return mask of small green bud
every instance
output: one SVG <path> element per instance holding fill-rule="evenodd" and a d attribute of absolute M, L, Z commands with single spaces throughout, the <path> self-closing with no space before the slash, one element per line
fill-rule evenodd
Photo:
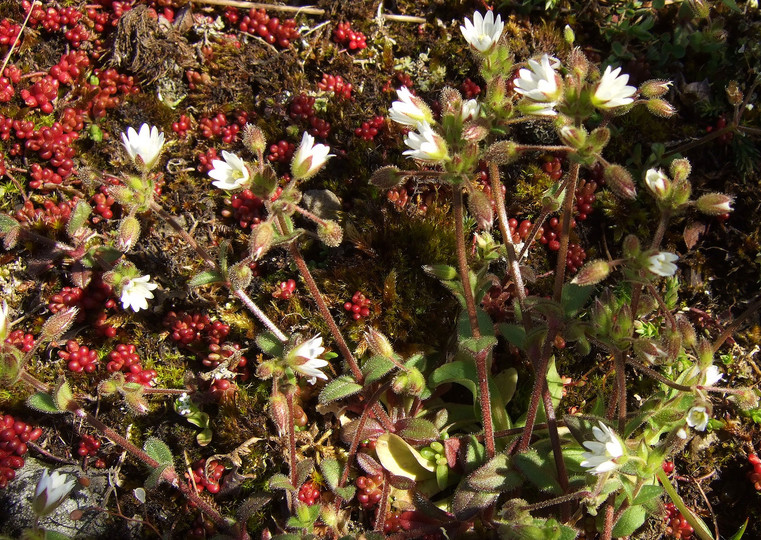
<path fill-rule="evenodd" d="M 135 245 L 140 237 L 141 227 L 139 221 L 133 215 L 129 215 L 122 220 L 119 227 L 116 245 L 117 249 L 123 253 L 129 252 Z"/>
<path fill-rule="evenodd" d="M 253 274 L 247 262 L 240 262 L 230 267 L 228 274 L 228 278 L 230 281 L 232 290 L 245 290 L 250 284 Z"/>
<path fill-rule="evenodd" d="M 568 59 L 568 65 L 575 76 L 576 75 L 580 80 L 584 80 L 589 72 L 589 62 L 585 54 L 579 47 L 575 47 L 571 52 Z"/>
<path fill-rule="evenodd" d="M 614 164 L 604 168 L 604 177 L 608 186 L 614 194 L 623 199 L 634 200 L 637 194 L 636 187 L 632 175 L 621 165 Z"/>
<path fill-rule="evenodd" d="M 468 207 L 471 214 L 476 220 L 479 229 L 486 230 L 491 229 L 494 217 L 494 214 L 490 198 L 482 191 L 474 190 L 468 195 Z"/>
<path fill-rule="evenodd" d="M 59 339 L 71 326 L 74 322 L 80 310 L 75 307 L 71 307 L 53 314 L 43 325 L 40 334 L 40 340 L 53 341 Z"/>
<path fill-rule="evenodd" d="M 646 105 L 647 109 L 654 115 L 664 118 L 669 118 L 675 114 L 676 110 L 671 104 L 664 100 L 659 98 L 652 98 L 646 101 Z"/>
<path fill-rule="evenodd" d="M 575 41 L 575 35 L 573 29 L 569 26 L 571 25 L 566 25 L 564 28 L 563 33 L 564 39 L 569 45 L 573 45 Z"/>
<path fill-rule="evenodd" d="M 484 161 L 492 161 L 499 165 L 505 165 L 515 162 L 520 156 L 518 146 L 514 141 L 500 141 L 491 145 L 486 151 L 484 155 Z"/>
<path fill-rule="evenodd" d="M 587 138 L 587 131 L 582 127 L 578 127 L 570 125 L 565 125 L 558 130 L 558 134 L 562 142 L 568 146 L 577 150 L 579 150 L 586 144 Z"/>
<path fill-rule="evenodd" d="M 255 260 L 259 259 L 271 248 L 274 238 L 274 229 L 272 224 L 269 220 L 255 225 L 252 229 L 249 244 L 249 248 L 250 256 Z"/>
<path fill-rule="evenodd" d="M 669 89 L 672 84 L 670 81 L 655 79 L 644 82 L 640 87 L 640 94 L 644 97 L 649 99 L 652 98 L 658 98 L 664 95 Z"/>
<path fill-rule="evenodd" d="M 243 134 L 243 143 L 252 153 L 258 155 L 264 152 L 266 145 L 266 139 L 262 131 L 259 127 L 247 123 L 244 127 Z"/>
<path fill-rule="evenodd" d="M 697 354 L 699 362 L 701 369 L 704 369 L 712 365 L 713 365 L 714 353 L 713 348 L 711 342 L 706 339 L 701 337 L 698 343 L 697 350 Z"/>
<path fill-rule="evenodd" d="M 606 261 L 600 259 L 589 262 L 582 267 L 574 278 L 571 283 L 579 286 L 594 285 L 604 280 L 610 274 L 611 268 L 610 264 Z"/>
<path fill-rule="evenodd" d="M 677 326 L 681 334 L 683 344 L 687 347 L 694 347 L 697 343 L 697 338 L 695 330 L 692 324 L 683 315 L 679 314 L 676 317 Z"/>
<path fill-rule="evenodd" d="M 343 237 L 343 230 L 337 222 L 333 220 L 325 220 L 324 224 L 318 224 L 317 232 L 320 239 L 327 247 L 336 247 L 341 244 Z"/>
<path fill-rule="evenodd" d="M 434 265 L 424 265 L 423 268 L 424 272 L 429 275 L 443 281 L 450 281 L 456 279 L 458 275 L 457 271 L 451 266 L 447 265 L 439 264 Z"/>
<path fill-rule="evenodd" d="M 393 348 L 387 337 L 379 331 L 371 327 L 365 334 L 365 339 L 371 351 L 376 355 L 382 356 L 388 358 L 392 358 L 395 354 Z"/>
<path fill-rule="evenodd" d="M 445 87 L 441 92 L 440 99 L 442 110 L 442 116 L 447 115 L 459 115 L 461 110 L 463 101 L 462 96 L 459 91 L 451 87 Z"/>
<path fill-rule="evenodd" d="M 593 152 L 600 153 L 608 143 L 610 138 L 610 129 L 603 127 L 598 127 L 591 132 L 587 138 L 587 145 L 590 146 Z"/>
<path fill-rule="evenodd" d="M 710 193 L 702 196 L 696 201 L 696 206 L 699 211 L 707 215 L 722 215 L 733 211 L 732 205 L 733 201 L 732 197 L 719 193 Z"/>
<path fill-rule="evenodd" d="M 420 371 L 415 368 L 411 368 L 407 371 L 397 374 L 392 383 L 392 389 L 396 394 L 404 395 L 419 396 L 425 388 L 425 378 Z"/>
<path fill-rule="evenodd" d="M 690 175 L 691 171 L 691 165 L 688 159 L 683 158 L 673 160 L 670 165 L 670 174 L 673 179 L 675 183 L 683 182 L 687 180 Z"/>

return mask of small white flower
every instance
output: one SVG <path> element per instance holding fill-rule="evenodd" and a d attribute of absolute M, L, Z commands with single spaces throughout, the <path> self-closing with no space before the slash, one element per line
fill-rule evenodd
<path fill-rule="evenodd" d="M 213 168 L 207 174 L 216 181 L 211 183 L 217 188 L 229 191 L 235 190 L 244 186 L 248 183 L 250 174 L 245 162 L 235 154 L 223 150 L 222 154 L 223 160 L 213 160 L 212 163 Z"/>
<path fill-rule="evenodd" d="M 157 284 L 149 282 L 151 275 L 149 275 L 128 279 L 121 284 L 121 294 L 120 299 L 125 310 L 130 307 L 136 312 L 142 309 L 148 309 L 148 299 L 153 299 L 154 295 L 151 291 L 157 288 Z"/>
<path fill-rule="evenodd" d="M 675 254 L 668 252 L 661 252 L 651 256 L 647 260 L 647 267 L 649 271 L 660 276 L 667 277 L 674 275 L 678 269 L 676 265 L 672 263 L 677 261 L 679 257 Z"/>
<path fill-rule="evenodd" d="M 709 421 L 710 417 L 705 406 L 698 406 L 697 407 L 693 407 L 687 412 L 686 421 L 688 425 L 698 431 L 705 431 Z"/>
<path fill-rule="evenodd" d="M 480 110 L 480 105 L 475 99 L 471 99 L 463 102 L 461 109 L 461 117 L 464 122 L 478 117 Z"/>
<path fill-rule="evenodd" d="M 0 342 L 4 341 L 8 334 L 9 326 L 10 321 L 8 321 L 8 308 L 7 304 L 4 299 L 0 305 Z"/>
<path fill-rule="evenodd" d="M 418 97 L 412 94 L 406 86 L 402 86 L 397 92 L 399 100 L 393 102 L 389 114 L 391 120 L 399 124 L 407 126 L 414 127 L 420 122 L 433 122 L 433 116 L 427 105 Z"/>
<path fill-rule="evenodd" d="M 596 107 L 604 109 L 609 109 L 629 104 L 634 101 L 633 97 L 637 90 L 635 87 L 627 85 L 630 76 L 626 74 L 619 75 L 621 71 L 620 67 L 613 70 L 608 65 L 592 97 L 592 102 Z"/>
<path fill-rule="evenodd" d="M 403 154 L 422 161 L 438 162 L 448 159 L 448 152 L 446 144 L 443 138 L 435 132 L 427 122 L 422 122 L 417 124 L 417 132 L 412 131 L 405 137 L 404 142 L 411 149 L 403 152 Z"/>
<path fill-rule="evenodd" d="M 291 361 L 291 366 L 298 372 L 307 377 L 310 384 L 315 384 L 317 378 L 327 380 L 328 376 L 320 369 L 328 365 L 328 362 L 318 357 L 326 351 L 322 345 L 322 337 L 319 335 L 309 340 L 303 342 L 289 352 L 288 357 Z"/>
<path fill-rule="evenodd" d="M 46 516 L 53 512 L 65 499 L 74 486 L 75 482 L 75 478 L 69 479 L 68 475 L 60 474 L 56 471 L 50 472 L 45 468 L 36 487 L 35 495 L 32 505 L 33 511 L 40 517 Z"/>
<path fill-rule="evenodd" d="M 149 170 L 153 167 L 164 145 L 164 134 L 159 132 L 157 126 L 150 126 L 144 123 L 140 128 L 139 134 L 133 127 L 128 128 L 127 133 L 122 133 L 123 144 L 134 163 L 139 167 Z M 139 156 L 140 161 L 136 160 Z"/>
<path fill-rule="evenodd" d="M 554 67 L 560 65 L 558 60 L 545 54 L 544 54 L 539 61 L 532 59 L 528 61 L 529 69 L 524 68 L 519 71 L 519 78 L 515 80 L 514 86 L 516 92 L 536 102 L 550 104 L 554 105 L 559 98 L 562 92 L 562 88 L 559 84 L 559 77 L 555 71 Z"/>
<path fill-rule="evenodd" d="M 684 440 L 686 439 L 688 435 L 685 429 L 680 427 L 676 434 L 680 439 Z"/>
<path fill-rule="evenodd" d="M 659 199 L 665 197 L 670 188 L 671 182 L 669 178 L 660 170 L 650 168 L 646 173 L 645 178 L 645 182 L 649 190 Z"/>
<path fill-rule="evenodd" d="M 312 177 L 322 168 L 329 158 L 335 155 L 329 154 L 330 148 L 328 145 L 320 144 L 314 144 L 314 138 L 305 131 L 301 142 L 293 157 L 291 164 L 291 170 L 294 179 L 307 179 Z"/>
<path fill-rule="evenodd" d="M 460 26 L 461 33 L 465 39 L 469 44 L 480 52 L 484 53 L 490 50 L 496 45 L 500 38 L 504 28 L 504 25 L 499 14 L 495 19 L 492 11 L 488 11 L 485 17 L 480 12 L 476 11 L 473 16 L 473 23 L 465 17 L 464 26 Z"/>
<path fill-rule="evenodd" d="M 192 413 L 193 409 L 191 399 L 187 393 L 183 393 L 177 400 L 175 406 L 177 413 L 183 416 L 188 416 Z"/>
<path fill-rule="evenodd" d="M 719 370 L 718 366 L 712 365 L 705 369 L 704 376 L 704 381 L 702 386 L 715 386 L 715 384 L 722 380 L 724 376 Z"/>
<path fill-rule="evenodd" d="M 591 473 L 599 474 L 613 470 L 617 465 L 615 460 L 624 454 L 623 444 L 613 430 L 600 421 L 598 427 L 593 427 L 592 431 L 596 441 L 584 441 L 583 446 L 590 452 L 583 452 L 581 466 L 589 468 Z"/>

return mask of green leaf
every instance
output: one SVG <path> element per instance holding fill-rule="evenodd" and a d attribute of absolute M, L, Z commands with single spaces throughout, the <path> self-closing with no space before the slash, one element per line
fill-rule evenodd
<path fill-rule="evenodd" d="M 704 540 L 714 540 L 711 532 L 701 518 L 692 512 L 686 505 L 675 489 L 668 477 L 661 467 L 657 467 L 655 473 L 663 487 L 674 504 L 681 513 L 693 528 L 698 537 Z"/>
<path fill-rule="evenodd" d="M 613 537 L 618 538 L 631 535 L 643 524 L 647 516 L 647 512 L 643 506 L 632 506 L 625 510 L 613 528 L 612 535 Z"/>
<path fill-rule="evenodd" d="M 319 516 L 321 505 L 317 504 L 309 506 L 305 504 L 299 504 L 296 509 L 296 515 L 290 517 L 286 524 L 289 528 L 306 529 L 310 529 Z"/>
<path fill-rule="evenodd" d="M 562 490 L 556 477 L 556 473 L 554 465 L 547 457 L 540 456 L 534 449 L 527 452 L 513 456 L 513 462 L 523 475 L 539 489 L 543 491 L 558 495 L 562 495 Z"/>
<path fill-rule="evenodd" d="M 471 362 L 459 361 L 455 361 L 443 365 L 435 370 L 429 377 L 429 385 L 435 388 L 446 383 L 458 383 L 470 390 L 475 400 L 478 394 L 477 375 L 475 365 Z"/>
<path fill-rule="evenodd" d="M 438 439 L 440 435 L 434 424 L 428 420 L 421 418 L 407 418 L 399 420 L 396 424 L 397 432 L 399 436 L 418 444 L 426 443 Z"/>
<path fill-rule="evenodd" d="M 160 482 L 162 474 L 169 464 L 161 464 L 153 469 L 145 481 L 144 485 L 146 489 L 153 489 L 157 487 Z"/>
<path fill-rule="evenodd" d="M 284 350 L 284 345 L 274 334 L 268 331 L 261 331 L 255 338 L 256 343 L 260 350 L 269 356 L 276 357 L 282 357 Z"/>
<path fill-rule="evenodd" d="M 750 518 L 746 518 L 746 520 L 744 523 L 738 530 L 729 540 L 741 540 L 744 534 L 748 524 Z"/>
<path fill-rule="evenodd" d="M 329 458 L 321 460 L 320 465 L 319 464 L 322 475 L 328 486 L 333 492 L 337 486 L 340 480 L 341 470 L 341 466 L 335 458 Z"/>
<path fill-rule="evenodd" d="M 9 215 L 0 213 L 0 234 L 6 234 L 12 230 L 13 230 L 21 226 L 18 221 Z"/>
<path fill-rule="evenodd" d="M 477 514 L 480 510 L 489 506 L 495 502 L 499 496 L 499 493 L 490 492 L 475 490 L 467 487 L 467 482 L 463 481 L 456 490 L 451 503 L 452 511 L 459 520 L 465 521 Z"/>
<path fill-rule="evenodd" d="M 343 487 L 336 487 L 333 491 L 340 497 L 345 500 L 351 500 L 354 496 L 356 490 L 355 486 L 345 486 Z"/>
<path fill-rule="evenodd" d="M 434 466 L 416 450 L 399 436 L 391 433 L 385 433 L 376 439 L 376 453 L 381 464 L 391 474 L 417 481 L 434 478 Z"/>
<path fill-rule="evenodd" d="M 196 436 L 197 443 L 202 447 L 207 445 L 211 443 L 213 436 L 213 431 L 209 428 L 205 428 L 199 432 Z"/>
<path fill-rule="evenodd" d="M 741 13 L 741 11 L 737 4 L 736 4 L 735 0 L 721 0 L 723 4 L 729 8 L 736 13 Z"/>
<path fill-rule="evenodd" d="M 58 409 L 52 397 L 48 394 L 42 392 L 38 392 L 29 396 L 26 403 L 29 407 L 40 412 L 56 414 L 66 412 Z"/>
<path fill-rule="evenodd" d="M 296 488 L 300 487 L 307 479 L 311 474 L 314 469 L 314 460 L 310 458 L 299 460 L 299 462 L 296 465 Z"/>
<path fill-rule="evenodd" d="M 318 399 L 320 404 L 325 405 L 346 397 L 352 396 L 362 390 L 362 386 L 355 381 L 350 375 L 341 375 L 326 385 L 320 394 Z"/>
<path fill-rule="evenodd" d="M 297 489 L 292 485 L 289 479 L 284 474 L 280 473 L 276 473 L 269 479 L 268 484 L 269 488 L 273 490 L 284 490 L 293 492 Z"/>
<path fill-rule="evenodd" d="M 379 380 L 396 367 L 393 361 L 383 356 L 378 355 L 374 355 L 365 362 L 362 367 L 362 371 L 365 376 L 365 384 L 370 384 Z"/>
<path fill-rule="evenodd" d="M 236 514 L 239 522 L 246 524 L 252 515 L 253 515 L 266 505 L 271 499 L 271 495 L 263 493 L 256 493 L 245 500 L 237 509 Z"/>
<path fill-rule="evenodd" d="M 661 497 L 664 491 L 662 487 L 657 485 L 644 485 L 640 490 L 632 502 L 632 505 L 646 505 Z"/>
<path fill-rule="evenodd" d="M 478 338 L 468 338 L 461 341 L 460 344 L 468 353 L 474 357 L 479 354 L 483 354 L 484 352 L 492 349 L 497 343 L 497 339 L 492 334 Z"/>
<path fill-rule="evenodd" d="M 155 437 L 152 437 L 147 439 L 143 448 L 146 453 L 160 464 L 167 465 L 173 465 L 173 455 L 167 444 Z"/>
<path fill-rule="evenodd" d="M 595 290 L 595 286 L 591 285 L 585 286 L 581 286 L 568 283 L 562 288 L 561 302 L 564 312 L 567 317 L 571 317 L 581 309 Z"/>
<path fill-rule="evenodd" d="M 212 283 L 225 282 L 226 280 L 223 274 L 219 272 L 211 270 L 207 270 L 201 272 L 193 277 L 188 284 L 189 287 L 194 288 Z"/>
<path fill-rule="evenodd" d="M 511 457 L 504 453 L 497 455 L 475 471 L 467 478 L 468 486 L 473 489 L 478 491 L 493 492 L 501 492 L 516 488 L 523 483 L 523 479 L 517 472 L 512 469 Z"/>
<path fill-rule="evenodd" d="M 85 224 L 92 211 L 92 209 L 86 201 L 80 200 L 75 207 L 75 209 L 71 212 L 67 226 L 67 232 L 68 236 L 73 238 Z"/>
<path fill-rule="evenodd" d="M 449 281 L 454 280 L 459 276 L 455 268 L 448 265 L 438 264 L 436 265 L 427 265 L 422 267 L 425 273 L 437 279 L 444 281 Z"/>
<path fill-rule="evenodd" d="M 496 325 L 499 333 L 506 341 L 521 350 L 525 350 L 526 333 L 524 327 L 514 324 L 500 323 Z"/>
<path fill-rule="evenodd" d="M 66 379 L 60 378 L 53 392 L 53 397 L 56 407 L 61 411 L 66 411 L 72 403 L 74 403 L 73 393 Z"/>

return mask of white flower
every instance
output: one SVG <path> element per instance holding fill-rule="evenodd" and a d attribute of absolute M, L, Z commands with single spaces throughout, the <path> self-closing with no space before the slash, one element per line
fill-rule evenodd
<path fill-rule="evenodd" d="M 33 511 L 40 517 L 48 515 L 54 511 L 65 499 L 74 486 L 75 482 L 74 478 L 70 479 L 64 474 L 60 474 L 56 471 L 50 473 L 45 469 L 36 487 L 35 495 L 32 505 Z"/>
<path fill-rule="evenodd" d="M 239 189 L 247 184 L 250 176 L 249 171 L 244 161 L 236 155 L 227 151 L 223 151 L 222 156 L 224 160 L 213 160 L 212 163 L 213 168 L 207 174 L 216 181 L 211 183 L 217 188 L 229 191 Z"/>
<path fill-rule="evenodd" d="M 303 342 L 289 352 L 288 356 L 291 361 L 291 366 L 297 371 L 308 378 L 309 384 L 315 384 L 317 378 L 327 380 L 328 376 L 320 369 L 328 365 L 328 362 L 318 357 L 326 351 L 322 345 L 322 337 L 319 335 L 309 340 Z"/>
<path fill-rule="evenodd" d="M 191 400 L 187 393 L 183 393 L 175 402 L 175 408 L 178 414 L 182 416 L 189 416 L 193 412 L 193 408 Z"/>
<path fill-rule="evenodd" d="M 330 148 L 328 145 L 318 144 L 314 145 L 314 138 L 305 131 L 301 142 L 293 157 L 291 164 L 291 170 L 294 179 L 305 179 L 310 178 L 316 174 L 324 165 L 329 158 L 335 155 L 329 154 Z"/>
<path fill-rule="evenodd" d="M 680 439 L 685 440 L 687 437 L 687 433 L 685 429 L 683 428 L 679 428 L 676 434 Z"/>
<path fill-rule="evenodd" d="M 637 90 L 635 87 L 626 85 L 629 79 L 629 75 L 625 74 L 619 75 L 621 71 L 620 67 L 613 70 L 608 65 L 592 97 L 592 104 L 599 108 L 608 109 L 618 107 L 632 103 L 634 101 L 633 97 Z"/>
<path fill-rule="evenodd" d="M 519 72 L 519 78 L 515 80 L 514 86 L 516 92 L 534 101 L 547 104 L 551 103 L 554 105 L 561 95 L 562 89 L 558 83 L 559 79 L 554 67 L 559 65 L 559 60 L 544 54 L 538 62 L 532 59 L 528 61 L 529 69 L 521 69 Z"/>
<path fill-rule="evenodd" d="M 461 117 L 464 122 L 478 117 L 480 110 L 480 105 L 475 99 L 471 99 L 463 102 L 461 109 Z"/>
<path fill-rule="evenodd" d="M 475 11 L 473 17 L 473 22 L 466 18 L 464 21 L 464 26 L 460 26 L 461 33 L 467 42 L 481 53 L 485 53 L 493 48 L 499 40 L 504 29 L 504 25 L 499 14 L 495 19 L 492 11 L 488 11 L 485 17 L 480 12 Z"/>
<path fill-rule="evenodd" d="M 8 334 L 9 327 L 8 314 L 8 308 L 7 304 L 4 299 L 0 305 L 0 342 L 4 341 Z"/>
<path fill-rule="evenodd" d="M 698 431 L 705 431 L 709 421 L 710 417 L 705 406 L 698 406 L 697 407 L 693 407 L 687 412 L 686 421 L 688 425 Z"/>
<path fill-rule="evenodd" d="M 593 427 L 592 431 L 596 441 L 586 441 L 582 444 L 590 452 L 583 452 L 581 466 L 589 468 L 591 473 L 599 474 L 613 470 L 617 465 L 615 460 L 624 454 L 623 444 L 613 430 L 600 421 L 598 427 Z"/>
<path fill-rule="evenodd" d="M 705 369 L 704 376 L 704 381 L 702 386 L 713 386 L 717 383 L 723 379 L 723 374 L 720 372 L 718 366 L 712 365 Z"/>
<path fill-rule="evenodd" d="M 422 161 L 427 161 L 436 162 L 448 159 L 448 152 L 446 144 L 441 136 L 435 133 L 428 122 L 422 122 L 417 124 L 417 132 L 411 132 L 405 137 L 404 142 L 411 149 L 403 152 L 403 154 Z"/>
<path fill-rule="evenodd" d="M 671 182 L 667 176 L 660 170 L 650 168 L 646 173 L 645 178 L 645 182 L 649 190 L 658 198 L 663 198 L 669 191 Z"/>
<path fill-rule="evenodd" d="M 397 92 L 399 100 L 393 102 L 389 113 L 390 119 L 399 124 L 407 126 L 414 127 L 420 122 L 433 122 L 433 116 L 427 105 L 419 98 L 411 93 L 407 86 L 402 86 Z"/>
<path fill-rule="evenodd" d="M 138 134 L 133 127 L 128 128 L 127 133 L 122 133 L 123 144 L 134 163 L 139 167 L 149 170 L 153 167 L 164 145 L 164 134 L 159 132 L 157 127 L 143 123 Z M 136 160 L 139 156 L 140 161 Z"/>
<path fill-rule="evenodd" d="M 142 309 L 147 309 L 148 305 L 147 300 L 155 297 L 151 291 L 159 286 L 154 283 L 150 283 L 150 274 L 144 276 L 128 279 L 121 284 L 121 294 L 120 299 L 125 310 L 130 307 L 136 312 Z"/>
<path fill-rule="evenodd" d="M 674 263 L 680 258 L 675 254 L 668 252 L 661 252 L 651 256 L 647 259 L 648 263 L 647 267 L 649 271 L 660 276 L 668 277 L 674 275 L 678 268 Z"/>

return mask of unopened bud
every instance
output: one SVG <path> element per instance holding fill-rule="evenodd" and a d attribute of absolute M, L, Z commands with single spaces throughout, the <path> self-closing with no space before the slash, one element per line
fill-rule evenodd
<path fill-rule="evenodd" d="M 649 99 L 663 96 L 669 89 L 672 84 L 670 81 L 657 79 L 653 79 L 645 82 L 641 85 L 639 91 L 642 96 Z"/>
<path fill-rule="evenodd" d="M 252 276 L 252 271 L 247 262 L 239 262 L 231 267 L 228 272 L 228 278 L 230 282 L 232 290 L 245 290 L 251 282 Z"/>
<path fill-rule="evenodd" d="M 393 357 L 395 353 L 391 344 L 386 336 L 374 328 L 370 328 L 365 334 L 365 339 L 370 349 L 374 354 L 388 358 Z"/>
<path fill-rule="evenodd" d="M 343 231 L 340 225 L 335 220 L 325 220 L 324 224 L 318 224 L 317 230 L 318 236 L 325 245 L 329 247 L 336 247 L 341 244 L 343 237 Z"/>
<path fill-rule="evenodd" d="M 269 360 L 261 363 L 257 366 L 256 372 L 256 376 L 261 379 L 267 380 L 273 376 L 275 370 L 273 361 Z"/>
<path fill-rule="evenodd" d="M 697 348 L 697 354 L 699 362 L 701 369 L 705 369 L 713 364 L 714 353 L 712 343 L 706 339 L 701 337 L 698 343 Z"/>
<path fill-rule="evenodd" d="M 696 202 L 696 206 L 699 211 L 707 215 L 719 215 L 726 214 L 733 211 L 732 205 L 733 201 L 732 197 L 719 193 L 711 193 L 701 196 Z"/>
<path fill-rule="evenodd" d="M 263 200 L 270 200 L 278 185 L 278 177 L 273 168 L 269 165 L 264 166 L 261 171 L 252 171 L 250 167 L 246 165 L 249 171 L 249 177 L 251 180 L 250 189 L 256 196 Z"/>
<path fill-rule="evenodd" d="M 733 80 L 728 83 L 726 90 L 728 100 L 731 105 L 735 106 L 739 106 L 743 101 L 743 93 L 739 89 L 738 85 L 736 81 Z"/>
<path fill-rule="evenodd" d="M 62 336 L 71 326 L 74 322 L 80 310 L 74 306 L 60 311 L 54 314 L 44 323 L 40 333 L 40 340 L 51 341 L 56 340 Z"/>
<path fill-rule="evenodd" d="M 485 126 L 475 122 L 467 125 L 463 130 L 462 134 L 462 138 L 468 142 L 476 143 L 486 138 L 489 134 L 489 129 Z"/>
<path fill-rule="evenodd" d="M 279 434 L 282 435 L 288 432 L 288 424 L 289 420 L 288 409 L 286 399 L 283 394 L 277 393 L 270 398 L 269 409 L 269 415 L 275 425 L 277 426 Z"/>
<path fill-rule="evenodd" d="M 468 207 L 471 214 L 476 220 L 479 228 L 483 230 L 487 230 L 491 229 L 494 217 L 491 200 L 484 192 L 478 190 L 474 190 L 469 194 L 468 201 Z"/>
<path fill-rule="evenodd" d="M 272 244 L 274 237 L 274 229 L 270 221 L 266 221 L 252 227 L 251 235 L 249 243 L 250 256 L 255 260 L 259 259 L 268 251 Z"/>
<path fill-rule="evenodd" d="M 441 92 L 440 98 L 442 109 L 442 115 L 459 115 L 462 107 L 462 96 L 459 91 L 451 87 L 445 87 Z"/>
<path fill-rule="evenodd" d="M 605 168 L 604 175 L 606 182 L 615 195 L 623 199 L 627 199 L 632 200 L 636 198 L 637 193 L 635 184 L 632 175 L 621 165 L 614 164 Z"/>
<path fill-rule="evenodd" d="M 111 186 L 107 189 L 109 193 L 119 205 L 128 207 L 134 204 L 135 200 L 135 195 L 134 191 L 124 186 Z"/>
<path fill-rule="evenodd" d="M 569 45 L 573 45 L 573 44 L 575 40 L 575 35 L 572 28 L 571 29 L 570 25 L 566 25 L 564 28 L 563 33 L 564 39 Z"/>
<path fill-rule="evenodd" d="M 673 160 L 670 165 L 670 172 L 671 176 L 676 183 L 686 181 L 689 176 L 691 172 L 691 165 L 688 159 L 683 158 Z"/>
<path fill-rule="evenodd" d="M 582 80 L 585 79 L 589 71 L 589 62 L 585 54 L 579 47 L 575 47 L 571 52 L 568 59 L 568 66 L 577 77 Z"/>
<path fill-rule="evenodd" d="M 641 250 L 638 238 L 632 234 L 626 236 L 623 243 L 624 253 L 624 257 L 635 258 L 639 256 Z"/>
<path fill-rule="evenodd" d="M 17 382 L 20 376 L 23 363 L 23 352 L 14 346 L 8 344 L 0 343 L 0 384 L 6 387 L 10 387 Z"/>
<path fill-rule="evenodd" d="M 397 374 L 392 383 L 392 389 L 396 394 L 417 396 L 420 395 L 425 387 L 425 380 L 421 373 L 416 368 L 412 368 L 398 374 Z"/>
<path fill-rule="evenodd" d="M 579 286 L 594 285 L 604 280 L 610 274 L 611 268 L 610 264 L 606 261 L 601 259 L 589 262 L 582 267 L 574 278 L 571 283 Z"/>
<path fill-rule="evenodd" d="M 646 105 L 648 110 L 653 114 L 660 117 L 667 118 L 673 116 L 676 112 L 676 110 L 671 104 L 664 100 L 659 98 L 654 98 L 647 100 Z"/>
<path fill-rule="evenodd" d="M 116 246 L 119 251 L 126 253 L 130 251 L 136 244 L 140 236 L 141 228 L 138 219 L 132 215 L 129 215 L 121 221 L 119 228 Z"/>
<path fill-rule="evenodd" d="M 695 330 L 692 324 L 683 315 L 679 314 L 676 317 L 677 326 L 681 334 L 683 344 L 687 347 L 694 347 L 697 343 L 697 338 Z"/>
<path fill-rule="evenodd" d="M 247 123 L 244 127 L 243 134 L 243 143 L 251 152 L 257 155 L 263 153 L 266 147 L 266 139 L 262 131 L 259 127 Z"/>
<path fill-rule="evenodd" d="M 671 191 L 671 180 L 660 170 L 650 168 L 645 175 L 645 182 L 648 188 L 658 201 L 664 200 Z"/>
<path fill-rule="evenodd" d="M 582 127 L 578 127 L 569 125 L 565 125 L 558 130 L 559 137 L 563 143 L 575 149 L 580 149 L 585 145 L 587 138 L 587 131 Z"/>
<path fill-rule="evenodd" d="M 603 127 L 598 127 L 591 132 L 587 138 L 587 145 L 590 146 L 593 152 L 600 153 L 607 144 L 610 138 L 610 129 Z"/>
<path fill-rule="evenodd" d="M 688 202 L 690 198 L 692 186 L 688 179 L 680 182 L 674 182 L 671 194 L 671 206 L 675 209 L 677 209 Z"/>
<path fill-rule="evenodd" d="M 520 154 L 517 144 L 512 141 L 500 141 L 491 145 L 486 151 L 484 155 L 484 161 L 492 161 L 498 165 L 506 165 L 514 162 L 519 158 Z"/>
<path fill-rule="evenodd" d="M 405 177 L 405 175 L 401 173 L 399 168 L 394 166 L 384 166 L 374 172 L 370 180 L 371 184 L 381 189 L 391 189 L 401 184 Z"/>

